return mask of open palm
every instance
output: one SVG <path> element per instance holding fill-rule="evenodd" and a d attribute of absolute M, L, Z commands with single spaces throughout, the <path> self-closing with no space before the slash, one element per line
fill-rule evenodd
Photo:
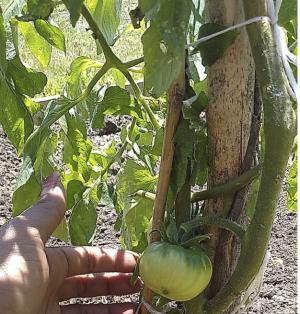
<path fill-rule="evenodd" d="M 136 255 L 132 252 L 110 249 L 102 249 L 95 247 L 64 247 L 48 248 L 44 245 L 63 217 L 65 209 L 65 201 L 63 189 L 59 183 L 58 177 L 55 173 L 45 182 L 41 199 L 36 205 L 25 211 L 23 215 L 12 220 L 0 229 L 0 303 L 1 313 L 12 314 L 71 314 L 83 313 L 87 314 L 124 313 L 128 314 L 136 312 L 136 305 L 132 303 L 127 303 L 108 305 L 60 305 L 61 301 L 76 297 L 90 297 L 102 295 L 117 295 L 130 294 L 140 290 L 140 281 L 133 288 L 129 282 L 131 274 L 136 264 Z"/>

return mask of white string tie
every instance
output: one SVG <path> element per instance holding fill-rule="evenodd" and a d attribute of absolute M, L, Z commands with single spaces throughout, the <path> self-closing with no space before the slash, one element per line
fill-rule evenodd
<path fill-rule="evenodd" d="M 291 63 L 297 66 L 297 57 L 292 53 L 290 51 L 288 47 L 283 29 L 279 26 L 278 22 L 279 12 L 282 4 L 282 0 L 276 0 L 275 6 L 273 0 L 267 0 L 267 4 L 268 16 L 260 16 L 254 17 L 248 20 L 229 27 L 223 30 L 209 35 L 201 38 L 198 40 L 185 46 L 187 48 L 194 48 L 198 46 L 198 45 L 211 39 L 233 30 L 249 25 L 249 24 L 267 21 L 273 26 L 274 37 L 278 53 L 282 61 L 282 62 L 287 80 L 288 81 L 287 88 L 289 94 L 294 100 L 298 102 L 300 98 L 298 88 L 297 82 L 294 76 L 290 63 Z"/>
<path fill-rule="evenodd" d="M 209 40 L 216 37 L 233 30 L 246 26 L 253 23 L 261 22 L 264 20 L 271 22 L 271 19 L 267 16 L 256 16 L 258 17 L 254 17 L 248 20 L 234 25 L 227 28 L 223 30 L 204 37 L 203 37 L 196 41 L 192 43 L 186 45 L 185 48 L 194 48 L 200 44 Z"/>

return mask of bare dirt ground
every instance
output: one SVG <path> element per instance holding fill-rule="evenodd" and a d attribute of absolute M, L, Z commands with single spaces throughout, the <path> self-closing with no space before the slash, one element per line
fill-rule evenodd
<path fill-rule="evenodd" d="M 297 272 L 297 237 L 296 214 L 288 212 L 286 208 L 285 195 L 283 193 L 278 207 L 270 245 L 270 250 L 272 256 L 267 268 L 261 292 L 251 308 L 246 312 L 249 314 L 259 313 L 264 314 L 288 314 L 297 313 L 296 306 L 297 286 L 296 282 Z M 0 128 L 0 226 L 11 218 L 11 198 L 17 172 L 20 166 L 20 160 L 17 158 L 13 148 L 10 144 L 2 130 Z M 98 222 L 97 233 L 92 245 L 119 248 L 118 236 L 113 227 L 116 218 L 116 214 L 112 208 L 98 206 Z M 102 132 L 101 135 L 92 135 L 92 140 L 98 144 L 106 143 L 113 138 L 117 138 L 118 134 L 104 134 L 109 132 Z M 119 298 L 113 297 L 102 297 L 92 301 L 98 303 L 98 302 L 107 303 L 118 301 Z M 73 299 L 70 303 L 79 302 L 84 303 L 91 302 L 91 299 L 77 300 Z M 61 245 L 58 240 L 51 239 L 48 245 Z M 124 297 L 121 301 L 128 301 L 133 297 Z M 112 133 L 119 132 L 118 127 Z M 118 172 L 113 170 L 112 175 Z"/>

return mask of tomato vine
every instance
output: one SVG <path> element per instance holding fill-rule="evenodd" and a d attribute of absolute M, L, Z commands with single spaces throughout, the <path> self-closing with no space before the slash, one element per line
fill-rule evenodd
<path fill-rule="evenodd" d="M 135 59 L 123 62 L 114 49 L 121 35 L 118 30 L 121 19 L 122 0 L 62 0 L 19 0 L 11 1 L 3 11 L 0 6 L 0 92 L 3 97 L 0 102 L 0 124 L 23 160 L 13 197 L 13 215 L 18 215 L 38 199 L 43 179 L 55 170 L 59 170 L 65 187 L 70 218 L 65 218 L 54 235 L 75 245 L 90 245 L 95 235 L 98 204 L 116 207 L 118 217 L 115 228 L 120 230 L 122 246 L 142 253 L 148 245 L 147 230 L 154 229 L 150 233 L 150 242 L 160 241 L 162 235 L 182 253 L 190 247 L 212 257 L 216 248 L 209 245 L 209 227 L 226 230 L 240 239 L 241 251 L 236 268 L 226 285 L 210 299 L 204 291 L 191 302 L 184 303 L 189 313 L 222 313 L 234 302 L 238 294 L 247 289 L 259 271 L 266 251 L 280 190 L 295 137 L 295 103 L 290 100 L 283 70 L 274 39 L 269 19 L 263 19 L 247 27 L 256 69 L 257 97 L 263 104 L 263 129 L 256 120 L 261 113 L 254 110 L 248 148 L 238 176 L 221 185 L 211 186 L 208 177 L 212 162 L 209 158 L 207 110 L 211 103 L 208 93 L 206 74 L 226 53 L 242 34 L 236 30 L 231 30 L 202 43 L 201 38 L 226 30 L 226 26 L 215 23 L 206 23 L 203 0 L 138 0 L 138 6 L 129 13 L 134 27 L 142 29 L 143 52 Z M 83 22 L 98 51 L 97 61 L 82 55 L 72 61 L 66 85 L 61 87 L 61 95 L 44 105 L 33 98 L 42 93 L 47 83 L 46 69 L 51 60 L 52 48 L 67 52 L 64 30 L 53 22 L 53 14 L 58 8 L 69 12 L 71 26 L 77 28 L 79 20 Z M 89 139 L 89 130 L 97 131 L 104 126 L 107 116 L 126 116 L 130 122 L 121 129 L 119 145 L 113 140 L 107 148 L 99 150 Z M 285 0 L 279 13 L 279 24 L 286 30 L 288 45 L 295 53 L 296 32 L 295 1 Z M 243 1 L 247 19 L 268 15 L 263 0 Z M 296 157 L 294 153 L 290 178 L 289 201 L 294 207 L 296 197 L 295 182 Z M 24 43 L 39 64 L 38 70 L 28 67 L 21 52 Z M 221 199 L 223 203 L 222 211 L 213 215 L 206 212 L 207 200 Z M 238 214 L 232 212 L 236 196 L 242 191 L 249 202 L 238 208 Z M 117 163 L 121 169 L 116 182 L 110 183 L 110 168 Z M 114 69 L 121 78 L 118 83 L 109 85 L 106 81 Z M 144 292 L 144 300 L 154 307 L 152 292 L 146 288 Z M 83 72 L 91 70 L 94 74 L 86 85 L 82 80 Z M 248 218 L 247 224 L 240 223 L 236 218 L 243 212 Z M 254 161 L 253 154 L 258 149 L 262 157 L 260 162 Z M 142 89 L 136 78 L 144 78 Z M 123 161 L 125 153 L 131 157 Z M 249 94 L 254 95 L 254 90 L 248 90 Z M 147 314 L 147 307 L 141 310 Z"/>

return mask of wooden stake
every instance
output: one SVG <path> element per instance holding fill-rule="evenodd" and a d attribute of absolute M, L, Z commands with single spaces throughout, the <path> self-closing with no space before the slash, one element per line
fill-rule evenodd
<path fill-rule="evenodd" d="M 165 207 L 173 161 L 174 151 L 174 145 L 173 140 L 180 117 L 185 85 L 185 69 L 184 66 L 177 79 L 173 82 L 169 90 L 169 110 L 167 115 L 164 138 L 160 168 L 158 180 L 158 184 L 154 207 L 152 230 L 158 230 L 164 220 L 165 212 Z M 144 297 L 145 301 L 151 304 L 152 296 L 152 292 L 149 288 L 145 287 L 144 292 Z M 152 232 L 150 236 L 150 242 L 152 243 L 161 240 L 159 232 Z M 143 314 L 147 314 L 148 310 L 142 305 L 141 312 Z"/>

